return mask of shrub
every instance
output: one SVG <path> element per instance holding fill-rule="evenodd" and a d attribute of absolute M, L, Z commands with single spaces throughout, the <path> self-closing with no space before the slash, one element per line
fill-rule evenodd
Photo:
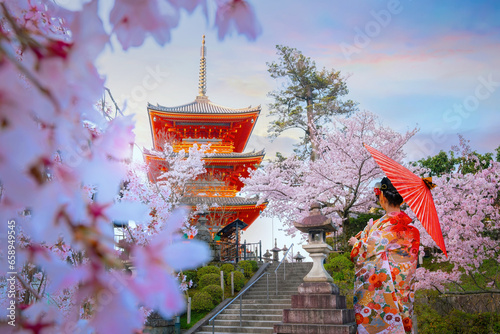
<path fill-rule="evenodd" d="M 331 253 L 328 257 L 326 262 L 324 266 L 327 271 L 332 277 L 335 283 L 340 289 L 341 294 L 345 296 L 347 305 L 349 308 L 353 307 L 353 303 L 354 273 L 354 264 L 350 260 L 350 253 L 346 253 L 342 254 L 336 253 Z"/>
<path fill-rule="evenodd" d="M 220 274 L 204 274 L 199 280 L 199 287 L 202 288 L 206 287 L 210 285 L 220 285 Z"/>
<path fill-rule="evenodd" d="M 235 270 L 234 266 L 232 264 L 226 263 L 227 264 L 223 264 L 220 269 L 224 272 L 224 276 L 225 276 L 227 280 L 227 278 L 230 273 L 231 272 Z"/>
<path fill-rule="evenodd" d="M 249 262 L 252 266 L 252 271 L 255 272 L 259 269 L 259 267 L 257 261 L 253 260 L 250 260 Z"/>
<path fill-rule="evenodd" d="M 252 266 L 250 262 L 246 260 L 241 260 L 243 261 L 239 261 L 238 266 L 243 269 L 245 277 L 251 277 L 253 273 Z"/>
<path fill-rule="evenodd" d="M 417 314 L 418 330 L 420 334 L 432 334 L 436 333 L 451 334 L 471 334 L 482 333 L 487 334 L 500 333 L 500 314 L 496 312 L 470 313 L 456 309 L 452 309 L 448 312 L 437 311 L 436 300 L 439 299 L 437 291 L 423 290 L 418 292 L 425 297 L 415 301 L 415 313 Z"/>
<path fill-rule="evenodd" d="M 186 276 L 186 280 L 188 283 L 191 279 L 193 281 L 193 285 L 196 286 L 198 283 L 198 279 L 196 270 L 186 270 L 182 273 Z"/>
<path fill-rule="evenodd" d="M 206 292 L 201 291 L 195 294 L 193 297 L 191 306 L 193 311 L 209 311 L 214 308 L 212 297 Z"/>
<path fill-rule="evenodd" d="M 207 293 L 211 296 L 213 304 L 215 305 L 220 303 L 222 300 L 222 294 L 223 292 L 221 287 L 219 286 L 221 285 L 209 285 L 202 289 L 202 291 Z"/>
<path fill-rule="evenodd" d="M 234 275 L 234 287 L 235 291 L 240 291 L 243 287 L 245 284 L 245 278 L 243 274 L 241 272 L 235 271 L 233 275 Z"/>
<path fill-rule="evenodd" d="M 354 279 L 354 264 L 350 260 L 350 254 L 346 253 L 342 254 L 332 253 L 328 258 L 324 266 L 325 268 L 335 281 L 339 280 L 340 281 L 344 281 Z"/>
<path fill-rule="evenodd" d="M 207 274 L 220 274 L 221 269 L 216 266 L 210 265 L 209 266 L 205 266 L 198 269 L 197 273 L 198 279 Z"/>

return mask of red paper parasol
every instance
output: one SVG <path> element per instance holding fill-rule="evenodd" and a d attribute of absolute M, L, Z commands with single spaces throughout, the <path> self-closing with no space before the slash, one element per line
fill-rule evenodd
<path fill-rule="evenodd" d="M 364 144 L 365 148 L 369 151 L 377 163 L 415 214 L 426 230 L 447 257 L 446 250 L 438 217 L 430 189 L 432 184 L 429 180 L 422 179 L 403 166 L 368 145 Z"/>

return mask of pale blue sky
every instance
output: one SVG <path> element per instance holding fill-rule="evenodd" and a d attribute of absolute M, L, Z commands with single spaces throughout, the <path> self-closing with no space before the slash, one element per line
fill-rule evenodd
<path fill-rule="evenodd" d="M 230 107 L 238 108 L 262 104 L 262 113 L 246 150 L 266 148 L 269 157 L 274 157 L 276 151 L 290 153 L 297 134 L 291 132 L 271 143 L 266 139 L 268 92 L 278 87 L 278 83 L 269 78 L 266 63 L 276 59 L 274 45 L 282 44 L 297 48 L 317 62 L 318 67 L 333 68 L 348 76 L 349 98 L 359 102 L 359 108 L 369 110 L 379 115 L 384 123 L 402 132 L 417 126 L 421 132 L 405 147 L 410 160 L 415 160 L 445 150 L 458 143 L 457 133 L 463 134 L 479 152 L 490 152 L 500 145 L 499 118 L 500 94 L 500 4 L 496 1 L 393 1 L 343 1 L 263 0 L 252 1 L 263 32 L 255 42 L 234 34 L 219 42 L 210 17 L 208 24 L 199 9 L 192 15 L 183 15 L 179 27 L 172 31 L 172 41 L 164 47 L 158 47 L 150 38 L 142 48 L 121 52 L 113 40 L 114 51 L 109 48 L 99 60 L 99 69 L 107 78 L 107 85 L 121 102 L 128 96 L 128 112 L 136 113 L 138 145 L 152 147 L 146 109 L 147 102 L 169 106 L 184 104 L 193 101 L 197 92 L 201 35 L 206 34 L 208 80 L 206 93 L 213 102 Z M 252 229 L 259 230 L 270 223 L 266 221 L 254 223 Z M 213 3 L 209 1 L 209 11 L 214 12 Z M 284 241 L 278 240 L 281 248 Z M 253 236 L 249 228 L 247 235 Z"/>

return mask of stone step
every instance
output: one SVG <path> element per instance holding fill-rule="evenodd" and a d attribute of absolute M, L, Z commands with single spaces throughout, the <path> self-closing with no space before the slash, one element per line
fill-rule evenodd
<path fill-rule="evenodd" d="M 298 280 L 292 279 L 293 280 L 280 281 L 277 283 L 278 287 L 285 285 L 292 286 L 290 285 L 297 286 L 304 282 L 303 281 L 302 279 Z M 257 287 L 264 288 L 268 285 L 271 286 L 275 287 L 276 286 L 276 282 L 274 280 L 270 280 L 269 283 L 264 280 L 265 281 L 260 281 L 254 284 L 251 288 Z"/>
<path fill-rule="evenodd" d="M 254 295 L 258 295 L 267 296 L 268 293 L 269 295 L 270 296 L 276 296 L 276 289 L 272 289 L 266 290 L 268 289 L 263 289 L 261 290 L 250 290 L 246 292 L 243 296 Z M 287 295 L 292 296 L 290 295 L 298 294 L 298 290 L 296 287 L 295 289 L 291 288 L 286 288 L 288 289 L 278 289 L 278 295 Z"/>
<path fill-rule="evenodd" d="M 265 280 L 261 280 L 255 283 L 252 287 L 256 287 L 255 286 L 259 287 L 263 287 L 267 286 L 268 283 L 269 285 L 270 286 L 276 286 L 276 282 L 274 279 L 270 279 L 269 282 L 268 282 Z M 293 284 L 296 285 L 300 285 L 303 281 L 303 279 L 288 279 L 284 281 L 282 280 L 277 282 L 278 286 L 285 284 L 289 284 L 289 285 Z"/>
<path fill-rule="evenodd" d="M 217 329 L 216 328 L 214 332 L 213 333 L 210 327 L 210 331 L 198 331 L 195 333 L 200 334 L 224 334 L 229 332 L 221 332 L 217 331 Z M 246 334 L 248 333 L 234 332 L 230 332 L 233 334 Z M 273 332 L 268 332 L 271 333 Z"/>
<path fill-rule="evenodd" d="M 269 295 L 269 299 L 282 298 L 291 298 L 292 294 L 297 294 L 296 290 L 295 293 L 290 292 L 278 291 L 278 294 L 276 294 L 276 291 L 269 291 Z M 261 292 L 263 293 L 250 293 L 243 295 L 242 299 L 266 299 L 268 298 L 268 294 L 265 292 Z"/>
<path fill-rule="evenodd" d="M 229 332 L 218 332 L 216 328 L 214 332 L 212 332 L 212 329 L 211 326 L 209 331 L 198 331 L 195 333 L 200 334 L 224 334 Z M 230 332 L 233 334 L 246 334 L 248 333 L 234 332 Z M 269 332 L 270 333 L 273 333 L 271 332 L 273 331 Z"/>
<path fill-rule="evenodd" d="M 295 323 L 330 324 L 340 324 L 351 323 L 355 321 L 355 315 L 354 310 L 342 309 L 285 309 L 283 312 L 283 322 L 287 324 Z"/>
<path fill-rule="evenodd" d="M 268 295 L 264 292 L 265 293 L 248 293 L 243 295 L 242 298 L 243 300 L 248 299 L 260 299 L 258 300 L 267 299 Z M 285 293 L 281 293 L 276 294 L 276 291 L 269 291 L 269 299 L 287 299 L 291 300 L 291 295 L 293 294 Z"/>
<path fill-rule="evenodd" d="M 273 328 L 271 327 L 239 327 L 239 323 L 237 327 L 233 326 L 216 326 L 216 332 L 219 333 L 247 333 L 268 334 L 272 334 L 273 332 Z M 200 330 L 201 331 L 196 332 L 201 334 L 204 333 L 209 334 L 207 333 L 212 333 L 212 326 L 202 326 Z"/>
<path fill-rule="evenodd" d="M 281 322 L 279 320 L 277 321 L 273 319 L 265 320 L 257 319 L 259 320 L 243 320 L 242 318 L 241 325 L 243 327 L 262 327 L 273 328 L 274 324 Z M 225 326 L 235 327 L 239 327 L 240 323 L 239 319 L 233 320 L 227 320 L 219 319 L 218 316 L 215 320 L 215 327 L 218 328 Z"/>
<path fill-rule="evenodd" d="M 278 291 L 289 291 L 295 293 L 299 292 L 297 290 L 300 285 L 301 284 L 285 284 L 279 285 L 278 283 Z M 248 293 L 254 291 L 266 292 L 267 290 L 272 291 L 276 291 L 276 285 L 272 285 L 270 284 L 269 286 L 263 285 L 265 286 L 261 286 L 253 287 L 245 292 Z"/>
<path fill-rule="evenodd" d="M 322 325 L 300 324 L 288 324 L 280 323 L 275 326 L 275 329 L 279 328 L 279 334 L 294 333 L 321 334 L 323 333 L 336 334 L 356 334 L 356 323 L 352 323 L 341 325 Z M 273 330 L 273 334 L 274 333 L 278 332 Z"/>
<path fill-rule="evenodd" d="M 284 268 L 280 267 L 276 272 L 276 269 L 270 268 L 269 268 L 264 272 L 270 273 L 274 275 L 275 272 L 279 274 L 283 275 L 283 272 L 286 272 L 288 276 L 288 274 L 293 274 L 291 275 L 298 274 L 307 273 L 312 269 L 310 268 L 305 269 L 299 268 L 291 268 L 287 266 L 288 267 Z"/>
<path fill-rule="evenodd" d="M 290 304 L 291 306 L 291 298 L 269 299 L 269 301 L 266 300 L 268 299 L 247 299 L 243 298 L 241 302 L 242 305 L 251 305 L 255 304 L 262 305 L 267 304 L 265 305 L 284 304 Z M 240 304 L 239 300 L 234 302 L 232 303 L 234 304 L 238 305 Z"/>
<path fill-rule="evenodd" d="M 282 321 L 282 315 L 280 314 L 257 314 L 251 313 L 253 314 L 248 314 L 242 313 L 241 317 L 243 321 L 251 320 L 268 321 L 273 321 L 276 323 L 278 323 Z M 216 319 L 217 320 L 226 320 L 239 321 L 240 317 L 239 313 L 230 314 L 226 314 L 222 313 L 223 314 L 218 315 Z"/>
<path fill-rule="evenodd" d="M 278 285 L 277 283 L 278 288 L 283 287 L 281 288 L 290 287 L 298 287 L 304 281 L 300 280 L 302 281 L 292 281 L 278 282 Z M 274 282 L 267 284 L 267 282 L 263 281 L 265 282 L 259 282 L 253 285 L 250 289 L 265 289 L 267 286 L 275 288 L 276 287 L 276 283 Z"/>
<path fill-rule="evenodd" d="M 276 284 L 268 284 L 270 285 L 264 284 L 256 284 L 249 289 L 248 292 L 253 291 L 266 291 L 269 287 L 269 291 L 271 288 L 276 289 Z M 296 288 L 301 284 L 278 284 L 278 289 L 283 290 L 290 290 L 295 289 L 297 292 Z"/>
<path fill-rule="evenodd" d="M 247 314 L 252 313 L 250 314 L 265 315 L 271 315 L 275 316 L 279 315 L 280 319 L 281 318 L 283 313 L 283 309 L 277 308 L 279 309 L 242 309 L 242 313 Z M 239 309 L 234 309 L 228 308 L 222 312 L 219 316 L 226 315 L 233 315 L 235 314 L 239 315 Z"/>
<path fill-rule="evenodd" d="M 291 308 L 291 303 L 286 303 L 280 304 L 274 303 L 276 304 L 253 303 L 248 303 L 246 304 L 242 303 L 242 309 L 245 310 L 266 309 L 272 309 L 277 310 L 275 309 L 280 309 L 282 310 L 287 308 Z M 239 310 L 240 305 L 234 303 L 227 307 L 227 309 L 237 309 Z"/>

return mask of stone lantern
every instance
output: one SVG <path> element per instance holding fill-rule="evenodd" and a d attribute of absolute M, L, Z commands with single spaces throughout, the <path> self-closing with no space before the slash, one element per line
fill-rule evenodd
<path fill-rule="evenodd" d="M 297 252 L 297 255 L 293 258 L 297 261 L 296 262 L 300 263 L 306 258 L 299 253 L 301 252 Z"/>
<path fill-rule="evenodd" d="M 352 334 L 356 332 L 356 325 L 354 309 L 346 309 L 345 297 L 339 295 L 339 288 L 334 284 L 332 278 L 323 267 L 323 261 L 332 249 L 326 242 L 326 233 L 336 230 L 331 220 L 321 214 L 319 203 L 314 203 L 311 207 L 309 216 L 305 218 L 294 226 L 301 231 L 308 234 L 308 244 L 303 247 L 310 255 L 313 260 L 313 266 L 310 272 L 304 277 L 304 281 L 298 288 L 298 295 L 291 295 L 291 308 L 283 310 L 282 322 L 274 325 L 274 333 L 281 334 L 325 333 L 334 334 Z M 296 259 L 298 260 L 298 253 Z"/>
<path fill-rule="evenodd" d="M 308 244 L 303 246 L 303 249 L 309 253 L 313 261 L 313 266 L 311 270 L 304 278 L 304 282 L 326 282 L 333 283 L 333 279 L 324 268 L 323 263 L 327 256 L 332 251 L 332 247 L 326 243 L 326 233 L 335 231 L 336 229 L 331 220 L 325 216 L 321 214 L 319 203 L 312 203 L 309 216 L 305 218 L 300 222 L 294 223 L 294 226 L 300 231 L 308 234 Z"/>
<path fill-rule="evenodd" d="M 273 261 L 275 262 L 279 262 L 279 253 L 281 250 L 281 249 L 277 247 L 277 238 L 275 238 L 275 246 L 272 250 L 271 248 L 271 252 L 273 252 Z"/>
<path fill-rule="evenodd" d="M 270 250 L 266 250 L 266 252 L 263 256 L 264 258 L 264 262 L 267 263 L 271 262 L 271 259 L 269 259 L 273 256 L 272 255 L 269 251 Z"/>
<path fill-rule="evenodd" d="M 283 252 L 283 254 L 284 262 L 288 262 L 286 258 L 285 257 L 288 250 L 287 246 L 285 245 L 287 244 L 285 244 L 282 250 Z"/>
<path fill-rule="evenodd" d="M 209 244 L 211 249 L 211 259 L 219 260 L 219 250 L 217 249 L 217 245 L 212 244 L 212 238 L 211 234 L 206 225 L 208 221 L 209 220 L 205 217 L 206 213 L 205 212 L 201 212 L 197 221 L 197 228 L 198 232 L 194 238 L 195 239 L 205 242 Z"/>
<path fill-rule="evenodd" d="M 205 216 L 206 213 L 201 213 L 200 216 L 197 221 L 197 229 L 198 231 L 195 237 L 195 239 L 196 239 L 209 243 L 213 240 L 211 234 L 206 225 L 208 221 L 208 220 Z"/>

